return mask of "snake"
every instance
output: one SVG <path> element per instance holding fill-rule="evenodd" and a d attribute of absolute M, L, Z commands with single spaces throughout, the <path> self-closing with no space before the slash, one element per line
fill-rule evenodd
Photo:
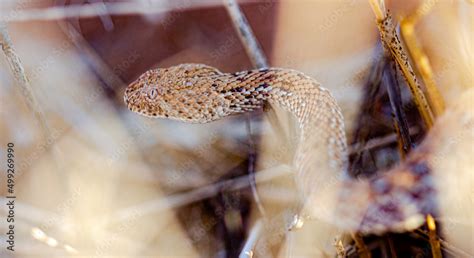
<path fill-rule="evenodd" d="M 208 65 L 188 63 L 165 68 L 150 69 L 141 75 L 126 88 L 124 95 L 124 101 L 129 110 L 148 117 L 169 119 L 189 123 L 208 123 L 233 115 L 245 113 L 261 108 L 267 103 L 281 107 L 295 117 L 299 128 L 298 142 L 293 161 L 295 172 L 294 178 L 301 198 L 295 209 L 295 216 L 325 219 L 346 230 L 380 234 L 389 231 L 397 232 L 416 228 L 423 223 L 425 214 L 436 214 L 435 193 L 430 174 L 430 166 L 425 160 L 430 148 L 421 146 L 399 166 L 369 179 L 353 179 L 347 174 L 348 153 L 342 112 L 329 90 L 323 87 L 314 79 L 296 70 L 280 68 L 257 69 L 232 73 L 226 73 Z"/>

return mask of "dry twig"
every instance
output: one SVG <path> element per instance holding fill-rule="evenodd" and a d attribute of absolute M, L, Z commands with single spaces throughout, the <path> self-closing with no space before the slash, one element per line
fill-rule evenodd
<path fill-rule="evenodd" d="M 253 65 L 257 68 L 264 68 L 268 67 L 268 63 L 266 58 L 247 20 L 243 14 L 235 0 L 225 0 L 225 6 L 232 20 L 236 30 L 246 50 L 247 54 L 251 60 Z"/>
<path fill-rule="evenodd" d="M 38 20 L 59 20 L 71 18 L 88 18 L 106 15 L 123 15 L 146 14 L 152 14 L 169 12 L 178 9 L 189 9 L 200 8 L 208 6 L 216 6 L 220 4 L 222 0 L 202 0 L 200 1 L 186 1 L 187 5 L 183 7 L 180 1 L 166 1 L 142 2 L 138 3 L 135 1 L 108 3 L 97 2 L 85 5 L 76 5 L 60 6 L 45 8 L 30 9 L 17 11 L 13 10 L 0 12 L 0 21 L 19 22 Z"/>
<path fill-rule="evenodd" d="M 0 44 L 10 67 L 12 73 L 17 84 L 20 88 L 22 94 L 28 107 L 32 110 L 44 136 L 47 141 L 52 140 L 52 134 L 47 122 L 45 115 L 37 100 L 33 89 L 30 84 L 29 80 L 25 73 L 25 70 L 20 59 L 15 50 L 12 44 L 7 28 L 6 24 L 0 22 Z"/>
<path fill-rule="evenodd" d="M 435 116 L 438 116 L 442 114 L 445 108 L 444 100 L 439 91 L 434 78 L 430 62 L 428 58 L 419 43 L 414 32 L 416 23 L 433 7 L 436 1 L 424 1 L 422 5 L 416 10 L 414 14 L 401 20 L 400 26 L 400 30 L 402 38 L 415 65 L 425 86 L 428 99 Z"/>
<path fill-rule="evenodd" d="M 227 11 L 233 23 L 235 29 L 254 67 L 259 68 L 264 68 L 268 67 L 267 60 L 246 18 L 235 0 L 225 0 L 224 3 Z M 265 216 L 265 210 L 262 205 L 256 189 L 255 178 L 256 150 L 256 146 L 252 138 L 252 131 L 250 117 L 247 115 L 247 131 L 250 145 L 249 170 L 249 174 L 250 176 L 252 193 L 258 208 L 261 214 Z"/>
<path fill-rule="evenodd" d="M 377 23 L 385 51 L 387 51 L 396 62 L 398 67 L 401 71 L 411 91 L 418 109 L 427 127 L 430 128 L 433 124 L 434 120 L 434 116 L 429 105 L 427 100 L 417 79 L 410 63 L 396 32 L 396 30 L 392 20 L 392 17 L 388 11 L 385 11 L 385 8 L 383 4 L 383 0 L 378 1 L 374 0 L 370 0 L 371 5 L 377 20 Z"/>

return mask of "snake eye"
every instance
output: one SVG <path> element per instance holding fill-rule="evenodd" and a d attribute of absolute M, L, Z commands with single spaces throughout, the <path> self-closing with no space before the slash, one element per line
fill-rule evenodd
<path fill-rule="evenodd" d="M 158 90 L 156 88 L 152 88 L 148 90 L 147 95 L 151 100 L 153 100 L 157 98 L 158 96 Z"/>

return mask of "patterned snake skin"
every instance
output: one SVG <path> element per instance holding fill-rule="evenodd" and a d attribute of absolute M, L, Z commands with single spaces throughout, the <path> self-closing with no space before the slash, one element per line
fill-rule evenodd
<path fill-rule="evenodd" d="M 231 115 L 247 112 L 260 107 L 266 102 L 282 107 L 293 114 L 297 119 L 300 129 L 299 140 L 294 160 L 294 165 L 296 169 L 295 180 L 301 195 L 301 202 L 298 206 L 297 213 L 327 220 L 345 229 L 370 233 L 382 233 L 386 231 L 398 231 L 411 229 L 423 223 L 425 214 L 434 212 L 433 190 L 429 182 L 429 168 L 423 161 L 423 148 L 407 159 L 401 166 L 370 180 L 357 180 L 348 178 L 346 174 L 347 152 L 343 118 L 338 105 L 327 89 L 321 87 L 314 79 L 294 70 L 273 68 L 231 73 L 223 73 L 212 67 L 200 64 L 182 64 L 168 68 L 149 70 L 128 86 L 124 96 L 124 101 L 129 109 L 140 114 L 151 117 L 165 118 L 194 123 L 206 123 Z M 321 201 L 321 196 L 330 197 L 331 203 Z"/>

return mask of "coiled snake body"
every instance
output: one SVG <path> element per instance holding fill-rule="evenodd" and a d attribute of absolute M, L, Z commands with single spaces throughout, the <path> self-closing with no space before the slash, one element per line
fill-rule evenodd
<path fill-rule="evenodd" d="M 293 114 L 297 119 L 300 129 L 299 141 L 294 160 L 296 171 L 295 179 L 302 196 L 302 201 L 299 209 L 313 216 L 326 218 L 346 229 L 378 233 L 388 230 L 398 231 L 417 226 L 423 221 L 423 214 L 432 212 L 432 190 L 427 183 L 421 188 L 413 189 L 417 182 L 426 178 L 428 167 L 414 158 L 391 172 L 370 180 L 355 181 L 345 177 L 347 159 L 346 142 L 343 119 L 339 107 L 329 92 L 313 79 L 295 70 L 273 68 L 231 73 L 223 73 L 212 67 L 200 64 L 183 64 L 167 68 L 149 70 L 128 86 L 123 99 L 130 110 L 146 116 L 164 118 L 196 123 L 207 123 L 231 115 L 250 111 L 263 105 L 266 101 L 282 107 Z M 333 209 L 336 199 L 336 191 L 342 203 L 348 204 L 352 209 L 338 208 L 335 214 L 327 209 Z M 321 195 L 329 196 L 333 195 L 333 204 L 325 207 L 323 203 L 317 203 Z M 405 184 L 392 185 L 394 176 L 406 176 Z M 334 184 L 327 184 L 328 179 L 336 179 Z"/>

